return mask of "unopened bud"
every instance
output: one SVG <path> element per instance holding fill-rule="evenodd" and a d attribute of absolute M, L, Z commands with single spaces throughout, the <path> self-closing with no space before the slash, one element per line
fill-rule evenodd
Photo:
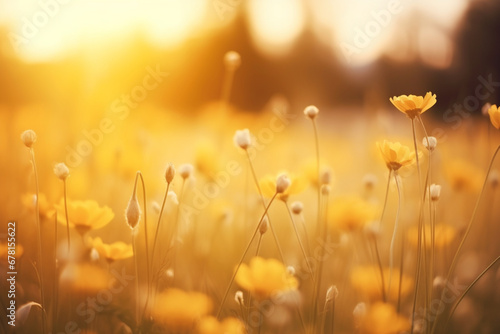
<path fill-rule="evenodd" d="M 245 150 L 251 145 L 251 138 L 250 133 L 248 129 L 244 129 L 242 130 L 237 130 L 233 138 L 235 145 Z"/>
<path fill-rule="evenodd" d="M 338 296 L 339 293 L 337 287 L 334 285 L 333 285 L 329 287 L 326 293 L 326 303 L 331 302 L 329 301 L 335 300 Z"/>
<path fill-rule="evenodd" d="M 183 179 L 186 179 L 190 177 L 194 170 L 194 168 L 192 164 L 187 163 L 179 166 L 179 173 Z"/>
<path fill-rule="evenodd" d="M 284 193 L 288 188 L 291 184 L 291 181 L 286 174 L 281 174 L 277 177 L 276 186 L 276 192 L 279 194 Z"/>
<path fill-rule="evenodd" d="M 126 222 L 133 231 L 139 222 L 141 217 L 141 211 L 139 203 L 137 199 L 136 192 L 137 180 L 137 176 L 135 182 L 134 186 L 133 193 L 128 203 L 127 207 L 125 211 L 125 214 Z"/>
<path fill-rule="evenodd" d="M 429 151 L 433 151 L 436 148 L 437 144 L 437 140 L 436 138 L 432 136 L 427 136 L 429 137 L 424 137 L 422 141 L 423 146 L 429 150 Z"/>
<path fill-rule="evenodd" d="M 25 130 L 21 135 L 21 139 L 25 146 L 26 146 L 29 148 L 31 148 L 34 143 L 36 142 L 37 138 L 36 133 L 32 130 Z"/>
<path fill-rule="evenodd" d="M 304 109 L 304 115 L 309 118 L 312 119 L 313 119 L 318 116 L 319 110 L 316 106 L 312 105 L 308 106 Z"/>
<path fill-rule="evenodd" d="M 224 56 L 224 63 L 227 67 L 228 69 L 232 70 L 236 70 L 241 64 L 241 57 L 239 53 L 235 51 L 228 51 Z"/>
<path fill-rule="evenodd" d="M 291 209 L 293 213 L 297 215 L 301 214 L 303 210 L 303 206 L 302 202 L 298 201 L 296 201 L 291 204 Z"/>
<path fill-rule="evenodd" d="M 169 163 L 166 169 L 165 176 L 166 181 L 169 185 L 171 183 L 175 175 L 175 168 L 173 164 L 171 163 Z"/>
<path fill-rule="evenodd" d="M 238 305 L 243 306 L 244 304 L 244 299 L 243 292 L 241 291 L 236 291 L 235 296 L 235 300 Z"/>
<path fill-rule="evenodd" d="M 436 184 L 431 184 L 429 188 L 430 198 L 433 201 L 438 201 L 440 196 L 441 190 L 441 186 Z"/>
<path fill-rule="evenodd" d="M 69 171 L 68 167 L 63 163 L 57 163 L 54 167 L 54 172 L 57 177 L 62 180 L 64 180 L 68 177 L 70 172 Z"/>
<path fill-rule="evenodd" d="M 367 311 L 366 304 L 362 302 L 356 305 L 353 311 L 353 313 L 354 323 L 356 327 L 359 327 L 363 321 L 363 320 L 366 315 Z"/>
<path fill-rule="evenodd" d="M 259 231 L 261 235 L 265 234 L 267 232 L 269 224 L 269 221 L 267 216 L 264 216 L 264 217 L 261 222 L 259 227 Z"/>

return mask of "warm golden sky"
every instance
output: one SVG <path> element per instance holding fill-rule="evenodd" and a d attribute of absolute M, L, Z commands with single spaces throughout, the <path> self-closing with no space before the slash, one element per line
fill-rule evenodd
<path fill-rule="evenodd" d="M 156 45 L 163 48 L 173 48 L 189 38 L 214 29 L 223 29 L 237 13 L 243 13 L 248 19 L 254 44 L 261 53 L 276 57 L 286 54 L 298 36 L 307 30 L 313 31 L 325 45 L 331 47 L 343 61 L 352 65 L 366 65 L 384 53 L 394 58 L 408 58 L 417 57 L 432 67 L 445 68 L 450 64 L 453 53 L 453 31 L 471 0 L 352 0 L 185 0 L 156 0 L 150 1 L 128 0 L 26 0 L 22 1 L 0 0 L 0 22 L 7 27 L 10 39 L 21 57 L 29 61 L 50 60 L 83 45 L 91 47 L 126 38 L 136 31 L 141 31 Z"/>

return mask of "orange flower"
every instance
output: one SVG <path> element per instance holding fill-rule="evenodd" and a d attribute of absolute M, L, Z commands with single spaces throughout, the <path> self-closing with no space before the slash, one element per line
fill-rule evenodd
<path fill-rule="evenodd" d="M 380 274 L 380 269 L 376 266 L 359 266 L 352 269 L 350 277 L 351 283 L 354 288 L 362 294 L 371 300 L 382 300 L 383 295 L 382 292 L 382 286 Z M 399 269 L 393 268 L 392 273 L 392 277 L 390 291 L 388 291 L 388 287 L 390 271 L 389 268 L 383 268 L 384 288 L 386 295 L 388 299 L 395 300 L 398 298 L 399 286 Z M 403 274 L 401 282 L 401 297 L 404 297 L 410 293 L 413 286 L 413 279 L 407 275 Z"/>
<path fill-rule="evenodd" d="M 391 142 L 384 140 L 382 143 L 378 142 L 376 143 L 385 161 L 388 168 L 394 171 L 396 171 L 402 167 L 412 165 L 415 161 L 415 153 L 407 146 L 403 145 L 399 142 Z M 420 158 L 421 153 L 422 152 L 418 152 Z"/>
<path fill-rule="evenodd" d="M 403 95 L 396 97 L 390 98 L 391 103 L 399 110 L 404 113 L 410 118 L 412 119 L 430 109 L 436 102 L 436 95 L 428 91 L 424 97 L 420 96 L 412 95 Z"/>
<path fill-rule="evenodd" d="M 278 175 L 287 175 L 291 182 L 284 192 L 278 194 L 277 198 L 287 202 L 289 196 L 295 194 L 302 192 L 307 186 L 307 182 L 305 178 L 297 176 L 292 174 L 285 173 L 281 173 Z M 259 181 L 259 186 L 264 196 L 270 198 L 274 196 L 277 190 L 277 183 L 278 177 L 271 175 L 267 175 Z"/>
<path fill-rule="evenodd" d="M 101 257 L 105 258 L 108 262 L 112 262 L 116 260 L 124 259 L 129 258 L 133 256 L 133 250 L 132 245 L 121 242 L 115 242 L 111 244 L 104 244 L 101 238 L 98 237 L 94 239 L 89 238 L 89 245 L 93 248 L 98 252 Z"/>
<path fill-rule="evenodd" d="M 115 217 L 113 212 L 108 206 L 100 207 L 96 201 L 90 200 L 83 201 L 77 200 L 73 201 L 69 200 L 67 201 L 69 222 L 70 227 L 73 227 L 82 235 L 89 231 L 89 230 L 102 228 L 110 222 Z M 66 225 L 64 202 L 62 199 L 61 201 L 56 207 L 58 220 L 61 224 Z"/>
<path fill-rule="evenodd" d="M 201 319 L 198 325 L 198 334 L 245 334 L 246 332 L 244 324 L 239 320 L 235 318 L 231 317 L 225 319 L 220 322 L 214 317 L 210 316 Z"/>
<path fill-rule="evenodd" d="M 375 206 L 359 197 L 355 196 L 345 197 L 336 199 L 331 206 L 329 221 L 330 225 L 345 231 L 351 232 L 360 230 L 375 219 L 376 210 Z"/>
<path fill-rule="evenodd" d="M 410 323 L 408 319 L 398 314 L 394 306 L 387 303 L 377 302 L 371 306 L 366 314 L 361 321 L 360 333 L 365 334 L 392 334 L 401 333 L 410 330 Z"/>
<path fill-rule="evenodd" d="M 434 244 L 436 248 L 442 248 L 450 244 L 454 239 L 456 235 L 456 229 L 450 225 L 444 224 L 436 224 L 434 234 Z M 411 226 L 407 233 L 408 240 L 413 246 L 417 247 L 418 243 L 418 226 Z M 425 227 L 426 247 L 429 248 L 431 247 L 431 228 L 428 224 Z M 423 233 L 422 231 L 422 244 L 423 242 Z"/>
<path fill-rule="evenodd" d="M 259 257 L 253 257 L 250 261 L 250 265 L 242 264 L 239 269 L 235 278 L 236 282 L 243 288 L 249 291 L 258 299 L 266 299 L 277 293 L 292 290 L 296 290 L 298 286 L 298 281 L 292 274 L 288 272 L 285 266 L 279 261 L 275 259 L 266 259 Z"/>
<path fill-rule="evenodd" d="M 165 327 L 173 332 L 190 332 L 194 327 L 196 322 L 211 312 L 212 308 L 212 301 L 204 294 L 196 292 L 186 292 L 179 289 L 168 289 L 157 296 L 157 301 L 155 306 L 151 312 L 154 319 Z"/>

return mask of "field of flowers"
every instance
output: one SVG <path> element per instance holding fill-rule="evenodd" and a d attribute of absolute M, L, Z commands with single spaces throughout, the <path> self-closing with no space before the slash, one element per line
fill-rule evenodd
<path fill-rule="evenodd" d="M 500 180 L 498 156 L 500 113 L 496 105 L 484 105 L 483 116 L 464 119 L 457 129 L 444 131 L 432 113 L 439 108 L 439 91 L 387 97 L 385 106 L 376 110 L 324 110 L 318 105 L 292 111 L 285 97 L 274 97 L 263 110 L 239 110 L 230 103 L 231 83 L 241 61 L 239 54 L 230 51 L 224 58 L 227 74 L 220 102 L 207 105 L 194 116 L 146 104 L 106 116 L 92 115 L 95 128 L 79 131 L 79 112 L 54 112 L 31 104 L 14 112 L 0 111 L 0 127 L 7 140 L 0 142 L 2 185 L 0 207 L 7 237 L 0 250 L 2 292 L 0 318 L 2 333 L 197 333 L 201 334 L 284 333 L 500 333 L 500 266 L 498 187 Z"/>

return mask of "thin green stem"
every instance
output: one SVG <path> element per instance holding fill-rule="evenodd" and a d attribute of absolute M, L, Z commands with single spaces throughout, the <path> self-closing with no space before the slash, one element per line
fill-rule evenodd
<path fill-rule="evenodd" d="M 225 302 L 238 271 L 255 237 L 259 231 L 261 222 L 267 214 L 269 208 L 275 199 L 278 194 L 279 193 L 275 193 L 266 207 L 255 229 L 251 238 L 246 247 L 244 252 L 241 257 L 236 268 L 235 269 L 221 302 L 216 318 L 219 318 Z"/>

